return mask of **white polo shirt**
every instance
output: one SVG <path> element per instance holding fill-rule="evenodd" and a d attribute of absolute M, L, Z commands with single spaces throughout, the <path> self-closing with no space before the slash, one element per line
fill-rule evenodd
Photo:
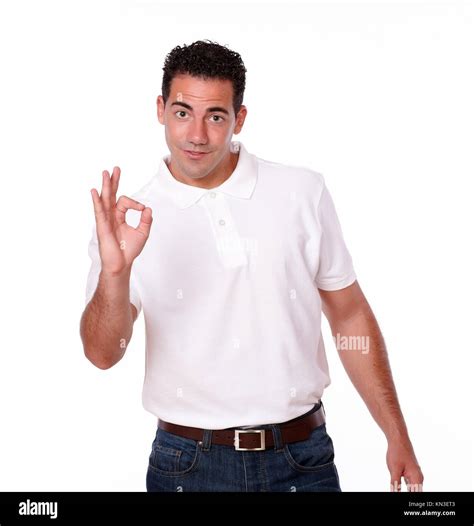
<path fill-rule="evenodd" d="M 356 279 L 352 260 L 345 243 L 333 202 L 321 174 L 310 169 L 271 162 L 249 154 L 241 142 L 233 141 L 230 148 L 240 152 L 236 168 L 226 182 L 210 190 L 191 186 L 174 179 L 165 162 L 170 156 L 162 157 L 158 172 L 145 186 L 131 197 L 152 208 L 154 220 L 146 245 L 131 267 L 130 300 L 144 314 L 146 330 L 146 360 L 142 399 L 144 408 L 159 418 L 177 424 L 212 429 L 283 422 L 304 414 L 320 399 L 330 380 L 321 328 L 321 303 L 318 289 L 335 290 L 350 286 Z M 88 251 L 92 262 L 87 282 L 86 303 L 91 299 L 97 285 L 100 263 L 95 226 Z M 140 212 L 132 210 L 127 213 L 127 223 L 138 226 Z"/>

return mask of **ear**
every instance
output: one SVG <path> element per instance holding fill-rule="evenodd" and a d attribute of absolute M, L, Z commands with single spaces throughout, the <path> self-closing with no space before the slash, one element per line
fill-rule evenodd
<path fill-rule="evenodd" d="M 233 133 L 236 134 L 240 133 L 241 130 L 244 124 L 247 113 L 247 108 L 243 105 L 242 104 L 236 116 L 236 124 L 235 124 Z"/>
<path fill-rule="evenodd" d="M 160 122 L 163 126 L 164 122 L 165 104 L 162 95 L 157 96 L 157 114 L 159 122 Z"/>

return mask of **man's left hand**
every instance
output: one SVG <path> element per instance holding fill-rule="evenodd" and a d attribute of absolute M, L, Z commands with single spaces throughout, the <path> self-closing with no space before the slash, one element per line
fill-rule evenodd
<path fill-rule="evenodd" d="M 401 491 L 401 477 L 403 476 L 407 487 L 407 491 L 414 492 L 419 492 L 423 491 L 423 484 L 424 476 L 418 463 L 412 446 L 410 440 L 391 440 L 388 444 L 386 459 L 388 468 L 391 476 L 391 482 L 390 486 L 391 490 L 396 492 Z"/>

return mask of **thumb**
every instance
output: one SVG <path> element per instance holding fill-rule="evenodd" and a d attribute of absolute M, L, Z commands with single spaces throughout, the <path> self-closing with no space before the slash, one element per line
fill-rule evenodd
<path fill-rule="evenodd" d="M 146 237 L 150 236 L 149 235 L 153 219 L 152 214 L 152 208 L 146 207 L 141 213 L 140 222 L 136 229 L 138 231 L 142 233 Z"/>

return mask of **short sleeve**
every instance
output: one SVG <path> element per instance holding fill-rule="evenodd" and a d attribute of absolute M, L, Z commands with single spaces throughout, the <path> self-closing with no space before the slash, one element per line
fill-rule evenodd
<path fill-rule="evenodd" d="M 96 230 L 95 226 L 94 226 L 91 239 L 89 243 L 88 253 L 91 260 L 91 264 L 87 279 L 86 285 L 85 304 L 87 305 L 92 298 L 96 290 L 101 269 L 101 263 Z M 137 315 L 140 313 L 142 306 L 134 273 L 132 268 L 130 280 L 130 300 L 137 310 Z"/>
<path fill-rule="evenodd" d="M 357 279 L 355 273 L 351 256 L 346 245 L 341 227 L 332 198 L 323 179 L 323 185 L 318 205 L 317 213 L 321 231 L 321 235 L 318 270 L 314 282 L 319 289 L 330 291 L 344 288 L 350 285 Z"/>

